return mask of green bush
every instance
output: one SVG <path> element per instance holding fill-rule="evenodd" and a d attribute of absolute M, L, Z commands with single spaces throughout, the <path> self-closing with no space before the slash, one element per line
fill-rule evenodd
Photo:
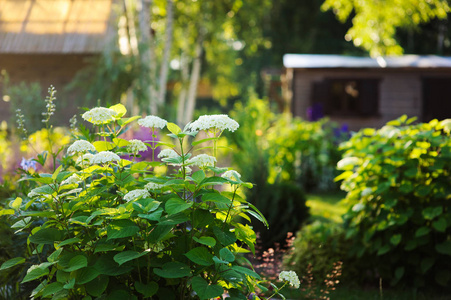
<path fill-rule="evenodd" d="M 343 262 L 343 271 L 344 275 L 353 274 L 353 265 L 348 263 L 346 259 L 350 246 L 345 239 L 344 231 L 342 226 L 333 222 L 315 221 L 314 223 L 306 225 L 296 233 L 296 237 L 294 241 L 292 249 L 284 256 L 283 264 L 291 269 L 295 270 L 300 277 L 305 278 L 309 276 L 310 271 L 315 282 L 321 284 L 331 272 L 335 263 L 339 262 Z M 312 268 L 309 272 L 309 264 Z"/>
<path fill-rule="evenodd" d="M 404 116 L 377 130 L 364 128 L 341 146 L 346 151 L 343 158 L 338 164 L 338 168 L 345 171 L 336 179 L 343 179 L 342 188 L 348 192 L 346 199 L 351 204 L 351 208 L 344 216 L 346 235 L 350 240 L 350 254 L 365 265 L 369 262 L 374 275 L 393 285 L 402 284 L 419 287 L 436 284 L 449 288 L 451 284 L 451 143 L 450 135 L 451 120 L 438 121 L 434 120 L 429 123 L 410 125 L 414 121 Z"/>

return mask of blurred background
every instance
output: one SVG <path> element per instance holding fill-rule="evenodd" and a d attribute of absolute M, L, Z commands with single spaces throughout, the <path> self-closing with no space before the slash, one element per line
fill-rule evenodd
<path fill-rule="evenodd" d="M 450 161 L 449 122 L 440 121 L 451 117 L 451 25 L 449 21 L 450 3 L 445 0 L 356 1 L 350 0 L 33 0 L 0 0 L 0 174 L 1 178 L 0 203 L 2 207 L 19 193 L 17 168 L 24 170 L 36 169 L 32 159 L 49 147 L 49 134 L 54 147 L 67 145 L 82 108 L 123 103 L 131 115 L 158 115 L 182 126 L 204 114 L 227 113 L 241 124 L 239 131 L 227 137 L 226 146 L 234 150 L 223 153 L 229 163 L 239 170 L 245 180 L 256 184 L 255 188 L 246 192 L 248 198 L 264 213 L 271 225 L 269 230 L 255 226 L 260 235 L 260 250 L 256 260 L 260 271 L 270 278 L 281 268 L 294 268 L 302 278 L 303 291 L 291 294 L 291 299 L 445 299 L 451 285 L 451 269 L 448 262 L 451 254 Z M 338 170 L 337 164 L 344 156 L 372 157 L 373 175 L 357 174 L 358 165 Z M 52 118 L 53 132 L 42 126 L 42 114 L 46 109 L 45 99 L 50 85 L 55 86 L 57 111 Z M 2 225 L 0 256 L 7 258 L 20 248 L 21 242 L 13 239 L 8 222 Z M 402 166 L 417 165 L 418 173 L 406 175 Z M 0 273 L 3 282 L 15 281 L 19 275 Z M 6 299 L 12 295 L 11 283 L 0 289 Z M 138 137 L 144 134 L 136 128 L 129 132 L 130 137 Z M 390 202 L 393 198 L 402 199 L 402 209 Z M 17 108 L 23 117 L 22 125 L 17 123 Z M 416 212 L 403 211 L 415 202 Z M 361 210 L 358 203 L 374 203 Z M 431 186 L 427 193 L 416 187 Z M 360 223 L 365 218 L 373 220 L 371 224 Z M 23 126 L 27 129 L 26 137 L 20 135 Z M 361 144 L 359 137 L 373 140 Z M 390 154 L 398 160 L 385 160 Z M 348 182 L 340 187 L 340 178 Z M 366 178 L 373 186 L 358 179 Z M 392 220 L 391 225 L 377 227 Z M 430 208 L 438 208 L 431 216 Z"/>

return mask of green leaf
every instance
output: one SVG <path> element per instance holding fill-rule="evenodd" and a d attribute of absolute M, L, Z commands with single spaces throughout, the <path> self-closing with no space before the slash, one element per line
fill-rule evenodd
<path fill-rule="evenodd" d="M 117 114 L 115 118 L 120 118 L 125 115 L 127 111 L 124 105 L 120 103 L 109 107 L 109 109 L 110 109 L 114 110 Z"/>
<path fill-rule="evenodd" d="M 182 212 L 179 213 L 171 215 L 167 215 L 161 218 L 158 224 L 159 225 L 176 225 L 182 223 L 183 223 L 189 220 L 188 216 L 187 216 Z"/>
<path fill-rule="evenodd" d="M 169 216 L 183 211 L 189 208 L 193 205 L 193 202 L 186 202 L 183 200 L 179 198 L 172 198 L 168 200 L 165 205 L 165 209 Z"/>
<path fill-rule="evenodd" d="M 215 226 L 214 228 L 213 226 L 213 232 L 216 237 L 220 243 L 224 246 L 227 246 L 235 242 L 236 241 L 236 237 L 235 234 L 227 230 L 228 231 L 223 231 L 223 230 Z"/>
<path fill-rule="evenodd" d="M 193 227 L 198 228 L 202 228 L 206 227 L 214 222 L 214 218 L 212 214 L 207 210 L 206 210 L 199 209 L 195 210 L 192 222 L 193 222 Z"/>
<path fill-rule="evenodd" d="M 52 180 L 56 180 L 58 175 L 60 172 L 63 166 L 64 165 L 60 165 L 54 172 L 52 176 Z"/>
<path fill-rule="evenodd" d="M 22 283 L 29 282 L 49 274 L 49 272 L 48 268 L 33 268 L 36 266 L 32 266 L 29 270 L 26 275 L 22 281 Z M 33 269 L 31 269 L 32 267 Z"/>
<path fill-rule="evenodd" d="M 172 230 L 173 226 L 174 225 L 158 225 L 150 232 L 149 237 L 149 242 L 154 243 L 158 243 L 156 242 L 160 241 Z"/>
<path fill-rule="evenodd" d="M 207 248 L 203 247 L 197 247 L 192 249 L 187 253 L 184 255 L 187 257 L 192 261 L 197 264 L 204 266 L 209 266 L 213 264 L 213 255 L 209 252 Z"/>
<path fill-rule="evenodd" d="M 451 273 L 449 270 L 443 269 L 441 270 L 440 270 L 435 274 L 435 278 L 436 282 L 445 287 L 449 287 L 449 283 L 448 283 L 451 279 Z"/>
<path fill-rule="evenodd" d="M 29 237 L 29 241 L 36 244 L 52 244 L 57 241 L 59 241 L 62 239 L 63 233 L 57 229 L 55 228 L 42 228 L 34 234 Z"/>
<path fill-rule="evenodd" d="M 125 274 L 131 271 L 133 268 L 132 266 L 124 265 L 119 266 L 113 259 L 114 255 L 113 253 L 106 253 L 99 257 L 96 261 L 94 265 L 95 269 L 101 274 L 111 276 L 116 276 L 120 275 Z"/>
<path fill-rule="evenodd" d="M 203 236 L 199 238 L 195 237 L 193 237 L 193 240 L 201 244 L 206 245 L 212 247 L 214 247 L 216 244 L 216 240 L 214 238 L 205 236 Z"/>
<path fill-rule="evenodd" d="M 202 278 L 198 276 L 197 276 L 193 278 L 191 282 L 193 290 L 195 291 L 201 300 L 215 298 L 220 296 L 224 293 L 224 289 L 221 286 L 213 284 L 210 284 Z"/>
<path fill-rule="evenodd" d="M 194 172 L 191 177 L 193 178 L 196 183 L 200 183 L 203 179 L 204 180 L 206 176 L 204 171 L 203 170 L 199 170 L 199 171 Z"/>
<path fill-rule="evenodd" d="M 16 212 L 12 209 L 1 209 L 0 212 L 0 216 L 5 215 L 11 215 L 15 213 Z"/>
<path fill-rule="evenodd" d="M 419 228 L 418 228 L 415 233 L 415 237 L 420 237 L 425 235 L 429 233 L 432 230 L 429 227 L 423 226 Z"/>
<path fill-rule="evenodd" d="M 393 244 L 395 246 L 399 244 L 400 243 L 402 238 L 401 234 L 397 234 L 393 235 L 390 239 L 391 244 Z"/>
<path fill-rule="evenodd" d="M 223 248 L 219 251 L 220 257 L 220 258 L 226 261 L 231 263 L 231 262 L 235 261 L 235 257 L 233 253 L 227 248 Z"/>
<path fill-rule="evenodd" d="M 89 282 L 93 280 L 99 276 L 101 274 L 93 267 L 87 267 L 77 271 L 75 277 L 77 285 L 78 284 L 84 284 Z"/>
<path fill-rule="evenodd" d="M 130 143 L 129 141 L 121 138 L 113 138 L 112 142 L 118 147 L 124 147 L 129 145 Z"/>
<path fill-rule="evenodd" d="M 125 247 L 124 245 L 120 246 L 114 244 L 99 243 L 96 247 L 94 253 L 112 251 L 120 251 Z"/>
<path fill-rule="evenodd" d="M 443 213 L 443 208 L 442 206 L 438 206 L 436 207 L 428 207 L 424 209 L 423 209 L 422 213 L 423 217 L 427 220 L 432 220 Z"/>
<path fill-rule="evenodd" d="M 104 141 L 96 141 L 92 143 L 98 152 L 106 151 L 111 150 L 115 148 L 115 145 L 113 143 Z"/>
<path fill-rule="evenodd" d="M 18 257 L 8 260 L 1 265 L 0 270 L 2 270 L 10 268 L 16 265 L 17 265 L 21 264 L 25 262 L 25 258 L 19 257 Z"/>
<path fill-rule="evenodd" d="M 165 264 L 164 264 L 161 269 L 157 268 L 153 269 L 154 273 L 161 277 L 166 278 L 180 278 L 188 276 L 192 273 L 191 272 L 190 267 L 185 264 L 178 262 L 170 262 Z"/>
<path fill-rule="evenodd" d="M 132 221 L 128 220 L 117 220 L 119 221 L 112 222 L 107 228 L 107 240 L 122 238 L 133 236 L 137 233 L 139 232 L 139 227 L 135 225 Z"/>
<path fill-rule="evenodd" d="M 149 253 L 148 251 L 145 251 L 141 253 L 134 251 L 125 251 L 119 253 L 114 256 L 114 261 L 115 261 L 120 265 L 121 265 L 129 261 L 136 259 Z"/>
<path fill-rule="evenodd" d="M 205 142 L 214 140 L 218 140 L 218 137 L 210 137 L 212 138 L 207 138 L 192 142 L 192 146 L 196 146 L 197 145 Z"/>
<path fill-rule="evenodd" d="M 138 281 L 136 281 L 135 284 L 136 289 L 139 293 L 143 294 L 145 298 L 151 297 L 156 294 L 159 288 L 159 285 L 155 282 L 153 282 L 153 281 L 147 284 L 144 284 Z"/>
<path fill-rule="evenodd" d="M 73 238 L 65 240 L 58 244 L 58 247 L 60 247 L 71 244 L 77 243 L 81 241 L 81 239 L 77 238 Z"/>
<path fill-rule="evenodd" d="M 391 248 L 390 245 L 387 244 L 382 247 L 380 248 L 379 249 L 377 253 L 378 257 L 380 255 L 382 255 L 390 251 Z"/>
<path fill-rule="evenodd" d="M 219 193 L 214 192 L 210 192 L 202 195 L 202 201 L 207 202 L 216 202 L 228 205 L 230 205 L 232 201 Z"/>
<path fill-rule="evenodd" d="M 425 274 L 434 264 L 436 259 L 433 257 L 429 257 L 422 259 L 420 266 L 422 274 Z"/>
<path fill-rule="evenodd" d="M 101 296 L 106 289 L 108 285 L 109 281 L 109 277 L 107 276 L 102 275 L 97 277 L 93 280 L 85 284 L 86 291 L 91 295 L 95 297 L 97 297 Z"/>
<path fill-rule="evenodd" d="M 451 257 L 451 241 L 449 240 L 448 240 L 444 242 L 436 245 L 435 247 L 436 251 L 442 254 L 450 255 Z"/>
<path fill-rule="evenodd" d="M 50 295 L 52 295 L 62 290 L 63 289 L 63 285 L 61 283 L 57 282 L 54 282 L 46 286 L 42 292 L 42 297 L 46 297 Z"/>
<path fill-rule="evenodd" d="M 17 210 L 19 209 L 22 203 L 22 198 L 18 197 L 8 205 L 12 208 L 12 209 Z"/>
<path fill-rule="evenodd" d="M 260 276 L 258 274 L 251 270 L 247 268 L 239 266 L 233 266 L 232 269 L 242 274 L 244 274 L 257 279 L 260 279 Z"/>
<path fill-rule="evenodd" d="M 119 120 L 118 119 L 118 123 L 120 126 L 124 126 L 136 120 L 141 118 L 141 116 L 132 116 L 134 117 L 127 118 L 123 118 Z"/>
<path fill-rule="evenodd" d="M 181 128 L 175 124 L 170 122 L 168 122 L 166 126 L 167 126 L 168 130 L 173 134 L 176 135 L 182 132 Z"/>
<path fill-rule="evenodd" d="M 88 261 L 87 263 L 87 258 L 83 255 L 78 255 L 74 257 L 69 261 L 69 267 L 64 269 L 65 272 L 71 272 L 82 268 L 87 267 Z"/>
<path fill-rule="evenodd" d="M 441 232 L 445 232 L 447 227 L 447 223 L 446 219 L 442 216 L 437 220 L 432 223 L 432 227 L 434 227 L 437 231 Z"/>
<path fill-rule="evenodd" d="M 397 269 L 396 267 L 395 273 L 395 277 L 397 280 L 401 279 L 405 272 L 405 268 L 403 267 L 398 267 Z"/>

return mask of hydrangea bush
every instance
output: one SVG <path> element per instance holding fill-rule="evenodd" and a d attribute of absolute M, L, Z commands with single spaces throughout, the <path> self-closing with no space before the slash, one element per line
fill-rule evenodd
<path fill-rule="evenodd" d="M 125 118 L 126 108 L 120 104 L 108 108 L 98 107 L 84 113 L 82 118 L 95 126 L 95 135 L 84 130 L 68 148 L 60 166 L 51 174 L 28 173 L 21 181 L 40 185 L 10 202 L 10 208 L 2 210 L 2 215 L 9 215 L 16 220 L 12 227 L 19 232 L 28 234 L 28 256 L 14 258 L 3 263 L 0 269 L 8 269 L 25 263 L 30 265 L 21 283 L 33 282 L 37 285 L 32 294 L 32 298 L 76 299 L 208 299 L 227 295 L 227 299 L 245 299 L 259 290 L 268 291 L 251 265 L 241 254 L 255 251 L 256 236 L 251 226 L 251 217 L 267 224 L 262 214 L 237 193 L 241 187 L 251 188 L 253 184 L 242 181 L 239 172 L 217 166 L 216 143 L 224 130 L 235 131 L 240 125 L 225 115 L 203 116 L 183 129 L 155 116 Z M 174 143 L 121 139 L 120 135 L 130 123 L 137 120 L 139 125 L 147 128 L 155 135 L 157 129 L 167 128 Z M 163 161 L 134 161 L 141 151 L 163 148 L 158 157 Z M 297 288 L 300 283 L 295 273 L 281 273 L 280 280 Z M 193 155 L 197 145 L 213 144 L 205 147 L 213 156 L 206 154 Z M 199 130 L 206 130 L 207 138 L 189 143 Z M 157 174 L 154 169 L 169 166 L 165 175 Z M 271 283 L 274 294 L 279 294 L 280 288 Z"/>

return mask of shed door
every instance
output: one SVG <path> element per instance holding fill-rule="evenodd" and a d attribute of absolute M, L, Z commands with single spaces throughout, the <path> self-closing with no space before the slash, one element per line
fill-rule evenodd
<path fill-rule="evenodd" d="M 444 120 L 442 119 L 451 118 L 451 78 L 424 78 L 422 82 L 423 90 L 423 115 L 422 117 L 424 122 L 427 122 L 433 119 Z"/>

